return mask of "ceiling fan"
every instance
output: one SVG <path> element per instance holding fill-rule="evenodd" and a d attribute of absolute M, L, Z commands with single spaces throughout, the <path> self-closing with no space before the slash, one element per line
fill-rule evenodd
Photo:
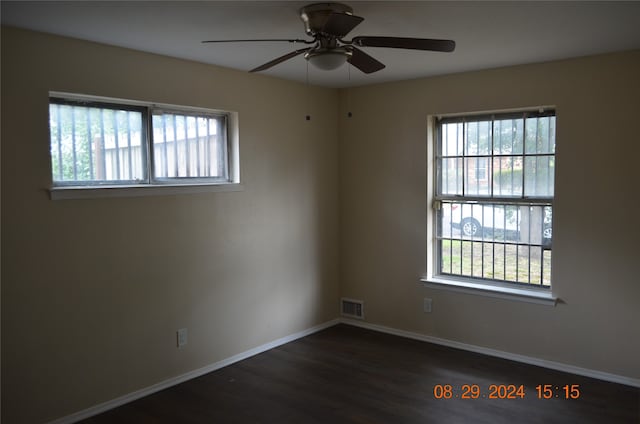
<path fill-rule="evenodd" d="M 313 39 L 253 39 L 231 40 L 207 40 L 202 43 L 239 42 L 280 42 L 299 43 L 311 46 L 295 50 L 255 68 L 249 71 L 254 72 L 263 71 L 292 58 L 304 54 L 305 59 L 317 67 L 324 70 L 333 70 L 348 62 L 363 72 L 368 74 L 384 69 L 385 65 L 363 51 L 358 47 L 381 47 L 446 52 L 452 52 L 455 48 L 455 41 L 449 40 L 397 37 L 369 36 L 357 36 L 348 41 L 343 38 L 365 19 L 354 14 L 352 7 L 339 3 L 314 3 L 300 9 L 299 13 L 305 27 L 305 33 Z"/>

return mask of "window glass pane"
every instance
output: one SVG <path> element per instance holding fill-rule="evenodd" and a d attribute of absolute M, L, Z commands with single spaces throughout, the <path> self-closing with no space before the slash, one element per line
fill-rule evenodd
<path fill-rule="evenodd" d="M 441 181 L 440 190 L 440 194 L 449 195 L 462 195 L 462 182 L 463 174 L 462 163 L 463 163 L 461 158 L 440 159 L 440 175 Z"/>
<path fill-rule="evenodd" d="M 550 248 L 552 243 L 552 206 L 547 206 L 543 208 L 543 225 L 542 229 L 543 233 L 543 245 L 548 248 Z"/>
<path fill-rule="evenodd" d="M 531 157 L 525 157 L 524 169 L 525 175 L 525 196 L 536 197 L 552 197 L 554 192 L 554 172 L 555 160 L 553 156 L 533 156 Z"/>
<path fill-rule="evenodd" d="M 528 154 L 534 154 L 555 153 L 555 117 L 551 116 L 552 117 L 542 117 L 526 118 L 526 129 L 525 152 Z"/>
<path fill-rule="evenodd" d="M 52 175 L 54 183 L 75 183 L 79 184 L 126 181 L 131 182 L 145 180 L 142 116 L 142 112 L 123 109 L 118 109 L 50 103 L 49 108 L 50 141 L 52 166 Z"/>
<path fill-rule="evenodd" d="M 442 141 L 440 154 L 443 156 L 462 156 L 463 152 L 463 123 L 449 123 L 447 124 L 443 124 L 441 128 Z"/>
<path fill-rule="evenodd" d="M 491 129 L 490 122 L 486 121 L 474 121 L 465 123 L 465 155 L 488 155 L 491 150 Z"/>
<path fill-rule="evenodd" d="M 521 197 L 523 192 L 522 190 L 523 178 L 522 172 L 523 160 L 522 156 L 502 156 L 493 158 L 493 195 L 504 197 Z"/>
<path fill-rule="evenodd" d="M 215 178 L 228 179 L 226 146 L 221 126 L 223 118 L 205 115 L 188 115 L 155 111 L 152 118 L 153 136 L 154 178 Z"/>
<path fill-rule="evenodd" d="M 464 159 L 465 167 L 465 195 L 486 196 L 490 194 L 490 167 L 491 163 L 487 157 L 473 157 Z"/>
<path fill-rule="evenodd" d="M 499 204 L 488 204 L 483 207 L 484 214 L 482 223 L 484 234 L 484 238 L 488 240 L 499 241 L 513 241 L 517 239 L 519 220 L 519 215 L 516 206 L 503 205 Z"/>
<path fill-rule="evenodd" d="M 518 241 L 524 243 L 535 245 L 551 245 L 551 206 L 542 206 L 530 205 L 530 206 L 520 206 L 520 222 L 518 230 Z"/>
<path fill-rule="evenodd" d="M 543 250 L 542 271 L 542 282 L 543 286 L 549 287 L 551 283 L 551 262 L 552 250 Z"/>
<path fill-rule="evenodd" d="M 510 119 L 498 120 L 500 119 L 494 121 L 493 125 L 494 139 L 494 154 L 499 155 L 507 155 L 522 154 L 523 150 L 523 119 Z"/>

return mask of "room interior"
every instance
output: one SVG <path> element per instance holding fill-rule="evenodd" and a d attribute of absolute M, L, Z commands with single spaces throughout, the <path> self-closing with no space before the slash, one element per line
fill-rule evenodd
<path fill-rule="evenodd" d="M 534 56 L 483 62 L 479 51 L 464 50 L 465 35 L 425 29 L 415 35 L 455 38 L 462 57 L 370 50 L 391 73 L 365 75 L 356 70 L 309 71 L 302 56 L 266 73 L 247 73 L 249 69 L 291 49 L 289 45 L 222 49 L 217 54 L 239 60 L 237 69 L 222 59 L 219 63 L 118 45 L 116 41 L 81 39 L 82 27 L 75 36 L 44 27 L 33 28 L 10 13 L 11 2 L 2 2 L 2 419 L 8 423 L 72 422 L 331 326 L 343 323 L 526 362 L 640 388 L 640 287 L 635 269 L 639 234 L 633 197 L 638 192 L 636 166 L 640 83 L 640 7 L 636 2 L 593 6 L 618 10 L 619 21 L 602 19 L 602 28 L 611 33 L 613 44 L 561 52 L 557 57 Z M 553 306 L 425 287 L 420 278 L 426 273 L 428 197 L 427 129 L 429 116 L 533 107 L 553 104 L 557 113 L 557 167 L 555 181 L 552 293 L 560 300 Z M 236 111 L 239 118 L 240 190 L 224 192 L 50 200 L 51 174 L 47 112 L 51 91 Z M 387 1 L 376 15 L 374 2 L 350 2 L 367 12 L 367 23 L 407 4 Z M 364 319 L 356 320 L 340 316 L 342 297 L 364 301 Z M 303 28 L 293 13 L 291 28 L 284 25 L 279 36 L 295 36 Z M 179 328 L 188 328 L 188 344 L 179 350 L 174 339 Z M 274 2 L 278 9 L 297 10 L 303 2 Z M 565 38 L 578 47 L 585 41 L 569 32 Z M 371 26 L 398 28 L 392 18 Z M 424 298 L 432 299 L 432 312 L 423 312 Z M 503 31 L 516 32 L 518 25 L 510 24 Z M 259 20 L 249 14 L 246 27 Z"/>

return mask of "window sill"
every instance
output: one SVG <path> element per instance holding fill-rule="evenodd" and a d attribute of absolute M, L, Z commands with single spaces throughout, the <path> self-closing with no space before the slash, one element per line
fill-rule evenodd
<path fill-rule="evenodd" d="M 505 287 L 486 284 L 441 278 L 432 277 L 428 278 L 422 278 L 421 281 L 425 287 L 429 288 L 440 289 L 464 293 L 468 294 L 485 296 L 518 301 L 555 306 L 559 300 L 548 290 L 530 289 L 515 287 Z"/>
<path fill-rule="evenodd" d="M 202 193 L 219 192 L 228 192 L 243 191 L 243 185 L 236 183 L 225 183 L 223 184 L 197 184 L 147 185 L 118 185 L 93 187 L 54 187 L 49 190 L 51 200 L 81 199 L 131 197 L 173 195 Z"/>

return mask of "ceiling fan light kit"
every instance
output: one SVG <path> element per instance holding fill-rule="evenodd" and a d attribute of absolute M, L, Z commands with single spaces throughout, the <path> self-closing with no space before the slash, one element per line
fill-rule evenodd
<path fill-rule="evenodd" d="M 304 57 L 313 65 L 319 69 L 324 70 L 333 70 L 338 68 L 348 61 L 352 56 L 352 52 L 344 48 L 337 48 L 333 49 L 322 49 L 315 51 L 308 51 Z"/>
<path fill-rule="evenodd" d="M 343 38 L 365 19 L 353 14 L 353 10 L 350 6 L 340 3 L 327 2 L 311 4 L 300 9 L 299 13 L 304 25 L 305 33 L 313 40 L 297 39 L 232 40 L 209 40 L 202 43 L 237 42 L 257 42 L 261 41 L 299 43 L 312 46 L 300 49 L 299 48 L 249 71 L 254 72 L 263 71 L 292 58 L 304 54 L 304 58 L 313 65 L 322 70 L 334 70 L 347 62 L 367 74 L 375 72 L 385 68 L 384 64 L 357 47 L 377 47 L 446 52 L 452 52 L 455 48 L 455 42 L 451 40 L 374 36 L 358 36 L 349 41 Z"/>

